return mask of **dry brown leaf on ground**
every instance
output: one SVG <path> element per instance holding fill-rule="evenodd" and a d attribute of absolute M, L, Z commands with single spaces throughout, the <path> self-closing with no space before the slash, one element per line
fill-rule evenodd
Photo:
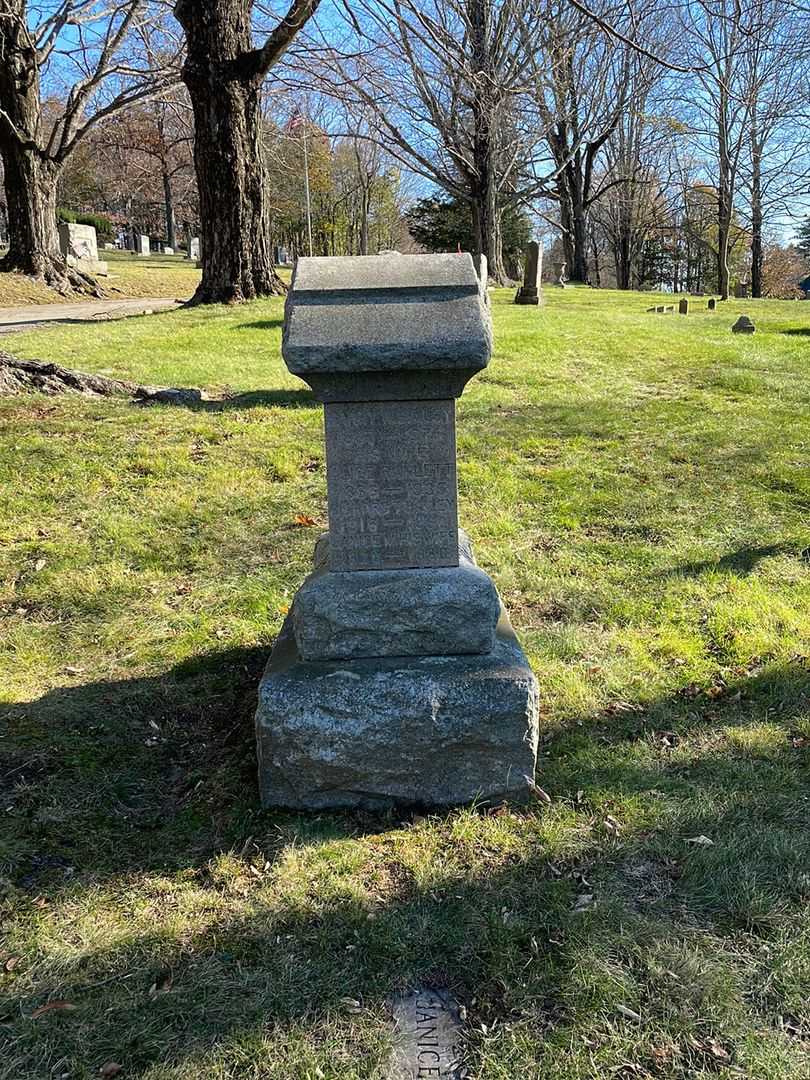
<path fill-rule="evenodd" d="M 317 525 L 317 521 L 310 515 L 303 513 L 299 513 L 294 516 L 294 525 L 301 527 L 312 527 Z"/>
<path fill-rule="evenodd" d="M 76 1010 L 77 1006 L 70 1002 L 63 1000 L 53 1000 L 35 1009 L 31 1015 L 31 1019 L 37 1019 L 46 1014 L 53 1011 L 62 1011 L 64 1012 Z"/>

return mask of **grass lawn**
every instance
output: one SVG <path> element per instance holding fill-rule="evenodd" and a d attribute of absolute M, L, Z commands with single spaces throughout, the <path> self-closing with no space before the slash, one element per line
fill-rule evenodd
<path fill-rule="evenodd" d="M 143 381 L 234 390 L 232 399 L 195 410 L 30 396 L 0 402 L 0 1078 L 90 1080 L 109 1061 L 139 1080 L 346 1080 L 384 1076 L 387 994 L 418 982 L 449 986 L 466 1007 L 468 1072 L 478 1080 L 736 1077 L 807 1080 L 810 1055 L 810 304 L 732 301 L 716 314 L 647 316 L 650 295 L 548 290 L 545 308 L 514 307 L 506 291 L 493 294 L 497 354 L 459 402 L 460 517 L 503 595 L 541 684 L 541 784 L 552 800 L 525 809 L 421 814 L 296 816 L 258 810 L 251 717 L 259 675 L 326 516 L 321 410 L 280 361 L 281 301 L 165 314 L 12 337 L 13 352 Z M 728 329 L 741 310 L 757 321 L 755 337 L 732 336 Z"/>
<path fill-rule="evenodd" d="M 123 297 L 175 298 L 184 300 L 191 296 L 202 274 L 193 263 L 181 256 L 153 255 L 145 258 L 121 251 L 99 251 L 99 257 L 108 262 L 109 276 L 97 279 L 111 300 Z M 23 275 L 10 273 L 0 273 L 0 306 L 23 306 L 54 303 L 83 302 L 89 298 L 79 295 L 63 296 L 43 284 Z"/>

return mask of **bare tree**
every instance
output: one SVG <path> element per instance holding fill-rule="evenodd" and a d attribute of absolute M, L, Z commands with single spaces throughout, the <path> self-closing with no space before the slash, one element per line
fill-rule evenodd
<path fill-rule="evenodd" d="M 184 90 L 181 86 L 146 103 L 135 106 L 119 114 L 92 141 L 92 148 L 99 157 L 105 178 L 111 182 L 118 196 L 130 203 L 137 198 L 154 207 L 162 202 L 166 241 L 174 249 L 177 245 L 177 212 L 196 203 L 196 193 L 193 160 L 193 133 L 190 109 Z"/>
<path fill-rule="evenodd" d="M 743 64 L 744 91 L 746 95 L 748 124 L 747 151 L 741 162 L 742 186 L 747 197 L 751 236 L 751 292 L 754 297 L 763 296 L 764 235 L 768 218 L 776 213 L 789 217 L 792 202 L 806 192 L 810 175 L 807 145 L 808 134 L 803 95 L 796 89 L 806 86 L 810 71 L 810 45 L 807 22 L 781 0 L 749 0 L 742 29 L 748 39 Z"/>
<path fill-rule="evenodd" d="M 588 219 L 591 208 L 608 187 L 631 179 L 615 172 L 618 161 L 614 154 L 613 169 L 600 162 L 607 144 L 634 105 L 646 98 L 657 66 L 649 55 L 605 32 L 597 19 L 566 0 L 544 0 L 536 48 L 530 52 L 534 94 L 548 148 L 555 166 L 555 198 L 558 204 L 564 256 L 571 280 L 583 282 L 588 279 Z M 643 25 L 651 44 L 658 44 L 657 29 L 650 19 L 651 5 L 630 1 L 608 8 L 612 25 L 635 35 Z"/>
<path fill-rule="evenodd" d="M 118 111 L 157 92 L 177 81 L 177 70 L 169 64 L 154 70 L 131 49 L 135 28 L 152 15 L 146 0 L 66 0 L 43 7 L 40 21 L 25 0 L 0 0 L 0 142 L 8 213 L 9 249 L 1 267 L 35 276 L 62 290 L 94 288 L 92 279 L 69 268 L 60 253 L 56 223 L 56 184 L 63 166 L 90 131 Z M 41 83 L 48 74 L 65 84 L 58 111 L 46 117 L 43 112 Z"/>
<path fill-rule="evenodd" d="M 504 278 L 498 225 L 504 207 L 529 199 L 546 181 L 532 172 L 539 139 L 533 128 L 536 118 L 527 89 L 526 68 L 538 16 L 530 0 L 355 0 L 344 8 L 348 34 L 340 49 L 334 46 L 325 51 L 320 68 L 320 88 L 343 102 L 350 113 L 360 110 L 369 119 L 369 138 L 378 142 L 408 168 L 468 205 L 471 211 L 476 252 L 486 254 L 493 277 Z"/>
<path fill-rule="evenodd" d="M 266 75 L 279 60 L 318 7 L 319 0 L 293 0 L 286 14 L 258 46 L 253 43 L 252 22 L 253 0 L 176 0 L 174 12 L 185 33 L 188 53 L 181 73 L 192 102 L 195 125 L 195 163 L 200 200 L 203 275 L 192 303 L 236 302 L 283 291 L 284 286 L 273 267 L 262 138 L 261 90 Z"/>
<path fill-rule="evenodd" d="M 692 137 L 706 159 L 717 197 L 717 268 L 718 290 L 722 299 L 728 299 L 730 284 L 730 255 L 732 226 L 741 173 L 749 138 L 751 99 L 748 90 L 747 69 L 750 38 L 739 19 L 740 7 L 738 0 L 698 0 L 681 8 L 680 20 L 687 61 L 692 69 L 695 91 L 689 96 L 687 114 Z"/>

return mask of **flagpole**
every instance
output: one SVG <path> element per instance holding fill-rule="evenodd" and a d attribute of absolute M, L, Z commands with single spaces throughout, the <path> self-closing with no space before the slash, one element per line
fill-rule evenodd
<path fill-rule="evenodd" d="M 308 102 L 305 98 L 303 143 L 306 210 L 309 256 L 313 257 L 312 223 L 311 218 L 311 207 L 308 168 Z"/>

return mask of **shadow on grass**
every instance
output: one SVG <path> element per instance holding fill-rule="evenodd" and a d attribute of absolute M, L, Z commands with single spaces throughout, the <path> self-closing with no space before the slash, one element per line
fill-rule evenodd
<path fill-rule="evenodd" d="M 709 571 L 730 572 L 741 576 L 751 574 L 762 559 L 785 554 L 796 555 L 807 559 L 808 553 L 797 549 L 795 545 L 784 542 L 756 547 L 744 547 L 726 554 L 716 560 L 708 560 L 692 562 L 679 565 L 667 572 L 667 576 L 681 576 L 698 577 Z"/>
<path fill-rule="evenodd" d="M 234 331 L 247 330 L 247 329 L 254 330 L 276 330 L 284 325 L 284 316 L 279 317 L 269 317 L 265 319 L 256 320 L 248 322 L 240 322 L 230 328 Z"/>
<path fill-rule="evenodd" d="M 799 665 L 777 669 L 729 687 L 720 699 L 676 694 L 628 712 L 575 718 L 545 743 L 541 771 L 553 805 L 515 811 L 513 828 L 523 843 L 487 854 L 486 840 L 476 837 L 474 854 L 452 832 L 463 811 L 437 818 L 431 872 L 422 883 L 385 833 L 412 827 L 403 812 L 305 815 L 262 812 L 257 807 L 252 719 L 256 688 L 268 650 L 257 648 L 202 655 L 156 677 L 55 689 L 34 703 L 1 706 L 0 725 L 19 747 L 2 762 L 7 862 L 21 906 L 93 903 L 93 892 L 109 890 L 124 904 L 153 904 L 152 929 L 90 944 L 60 963 L 58 983 L 39 981 L 23 1000 L 0 1000 L 0 1020 L 10 1032 L 23 1075 L 39 1075 L 61 1058 L 93 1075 L 103 1059 L 125 1060 L 127 1076 L 144 1076 L 156 1063 L 189 1065 L 225 1044 L 254 1046 L 259 1034 L 271 1032 L 277 1049 L 299 1039 L 317 1046 L 327 1026 L 354 1023 L 345 1002 L 359 1002 L 369 1027 L 348 1037 L 360 1076 L 377 1076 L 382 1009 L 391 990 L 421 984 L 449 986 L 468 1005 L 470 1030 L 505 1022 L 526 1027 L 536 1044 L 568 1053 L 581 988 L 610 957 L 642 946 L 661 957 L 669 979 L 681 939 L 691 939 L 710 969 L 717 935 L 768 934 L 807 899 L 810 838 L 803 824 L 808 786 L 799 751 L 787 738 L 791 720 L 809 709 L 810 675 Z M 764 721 L 786 725 L 784 745 L 757 760 L 711 743 L 703 753 L 678 754 L 679 739 Z M 145 874 L 165 881 L 177 872 L 209 898 L 211 916 L 177 931 L 171 888 L 150 884 Z M 687 1076 L 707 1064 L 686 1036 L 714 1034 L 713 1004 L 690 986 L 695 1008 L 681 1023 Z M 683 989 L 655 985 L 627 1001 L 666 1030 Z M 610 833 L 603 822 L 640 798 L 664 807 L 654 825 Z M 213 871 L 211 859 L 223 850 L 244 861 L 248 900 Z M 67 999 L 78 1011 L 32 1024 L 26 1017 L 48 998 Z M 758 1024 L 776 1026 L 779 1001 L 764 994 Z M 273 889 L 289 857 L 304 861 L 288 888 Z M 365 840 L 362 865 L 340 851 L 346 840 Z M 558 845 L 549 818 L 572 824 L 570 839 Z M 635 1059 L 642 1068 L 650 1051 L 639 1034 Z M 593 1008 L 606 1005 L 596 985 L 586 986 Z M 170 971 L 171 992 L 149 996 Z M 267 1075 L 309 1075 L 293 1064 Z M 246 871 L 252 851 L 261 851 L 255 877 Z M 227 914 L 228 895 L 239 901 L 239 912 Z"/>
<path fill-rule="evenodd" d="M 782 331 L 782 334 L 789 336 L 810 336 L 810 327 L 800 327 L 798 328 L 790 328 Z"/>

